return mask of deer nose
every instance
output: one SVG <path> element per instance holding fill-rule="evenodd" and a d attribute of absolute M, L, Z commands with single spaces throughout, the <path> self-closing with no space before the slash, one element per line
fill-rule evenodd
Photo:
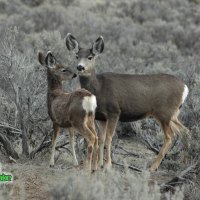
<path fill-rule="evenodd" d="M 78 71 L 81 71 L 85 69 L 82 65 L 78 65 L 77 68 Z"/>
<path fill-rule="evenodd" d="M 74 72 L 72 79 L 77 77 L 77 76 Z"/>

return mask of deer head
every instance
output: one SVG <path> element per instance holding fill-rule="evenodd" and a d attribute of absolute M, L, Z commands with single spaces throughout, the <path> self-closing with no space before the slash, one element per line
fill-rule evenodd
<path fill-rule="evenodd" d="M 63 65 L 58 62 L 54 56 L 50 51 L 48 51 L 46 57 L 40 51 L 38 54 L 38 59 L 41 65 L 45 66 L 52 76 L 59 78 L 59 80 L 64 81 L 70 80 L 76 77 L 76 74 L 70 68 Z"/>
<path fill-rule="evenodd" d="M 66 44 L 68 50 L 71 51 L 73 50 L 76 55 L 76 57 L 78 61 L 77 65 L 77 69 L 81 75 L 86 76 L 91 75 L 91 74 L 94 70 L 95 59 L 98 55 L 102 53 L 104 49 L 104 41 L 102 36 L 98 37 L 98 39 L 93 43 L 91 48 L 87 49 L 85 48 L 81 48 L 75 37 L 69 33 L 68 33 L 65 40 Z"/>

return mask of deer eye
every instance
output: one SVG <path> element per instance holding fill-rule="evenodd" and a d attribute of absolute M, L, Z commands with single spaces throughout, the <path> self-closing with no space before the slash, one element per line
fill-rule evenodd
<path fill-rule="evenodd" d="M 92 60 L 92 58 L 94 57 L 90 56 L 89 55 L 88 60 Z"/>
<path fill-rule="evenodd" d="M 80 56 L 76 55 L 76 59 L 79 59 L 79 57 Z"/>
<path fill-rule="evenodd" d="M 67 72 L 67 69 L 63 69 L 60 71 L 64 72 Z"/>

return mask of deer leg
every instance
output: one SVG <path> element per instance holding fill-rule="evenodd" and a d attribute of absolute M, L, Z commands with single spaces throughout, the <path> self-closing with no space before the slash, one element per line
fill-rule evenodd
<path fill-rule="evenodd" d="M 178 129 L 180 133 L 181 131 L 179 130 L 182 130 L 183 134 L 182 141 L 184 148 L 184 157 L 183 162 L 186 163 L 188 162 L 189 153 L 188 155 L 189 147 L 189 140 L 190 136 L 189 131 L 178 119 L 178 116 L 180 112 L 179 108 L 176 113 L 174 115 L 172 119 L 172 121 Z"/>
<path fill-rule="evenodd" d="M 177 111 L 174 115 L 171 121 L 173 121 L 178 127 L 178 128 L 183 130 L 185 135 L 186 134 L 187 134 L 189 138 L 189 135 L 190 137 L 189 130 L 179 121 L 178 116 L 180 112 L 178 109 Z"/>
<path fill-rule="evenodd" d="M 75 150 L 74 139 L 74 129 L 73 128 L 69 128 L 70 143 L 72 150 L 73 158 L 73 162 L 75 166 L 78 166 L 78 163 Z"/>
<path fill-rule="evenodd" d="M 88 136 L 87 142 L 88 141 L 87 153 L 86 168 L 89 170 L 87 171 L 91 171 L 92 160 L 94 145 L 95 141 L 95 137 L 88 127 L 86 127 L 85 130 L 85 132 Z"/>
<path fill-rule="evenodd" d="M 180 130 L 183 130 L 183 134 L 182 141 L 184 148 L 184 156 L 183 161 L 186 165 L 188 162 L 188 157 L 189 157 L 188 153 L 190 144 L 189 145 L 189 140 L 190 136 L 189 131 L 178 119 L 179 118 L 175 118 L 173 121 Z"/>
<path fill-rule="evenodd" d="M 99 156 L 98 156 L 99 158 L 98 163 L 100 167 L 103 167 L 103 163 L 104 151 L 104 145 L 106 136 L 107 126 L 107 121 L 99 121 L 100 127 L 99 143 Z"/>
<path fill-rule="evenodd" d="M 118 116 L 117 118 L 113 118 L 108 120 L 107 130 L 106 135 L 106 160 L 104 168 L 105 170 L 109 170 L 110 169 L 112 165 L 111 160 L 111 144 L 113 136 L 114 135 L 118 120 Z"/>
<path fill-rule="evenodd" d="M 91 131 L 88 127 L 86 123 L 83 125 L 78 127 L 77 129 L 82 136 L 86 139 L 87 143 L 87 157 L 85 163 L 86 166 L 86 170 L 91 171 L 91 166 L 92 160 L 93 150 L 95 141 L 95 137 Z"/>
<path fill-rule="evenodd" d="M 188 140 L 190 136 L 189 131 L 177 118 L 173 120 L 173 121 L 181 131 L 182 128 L 184 135 L 183 139 L 184 141 L 183 140 L 184 146 L 185 144 L 188 151 L 189 146 L 189 141 Z"/>
<path fill-rule="evenodd" d="M 164 132 L 165 139 L 164 137 L 164 143 L 156 159 L 153 163 L 150 168 L 150 172 L 154 172 L 159 166 L 162 160 L 165 156 L 169 150 L 172 143 L 172 140 L 174 136 L 174 134 L 171 127 L 170 126 L 168 122 L 168 124 L 164 123 L 163 125 L 162 123 L 162 127 Z"/>
<path fill-rule="evenodd" d="M 98 137 L 97 133 L 95 129 L 94 118 L 94 116 L 90 116 L 89 119 L 88 124 L 87 122 L 88 127 L 93 134 L 94 134 L 95 138 L 94 149 L 92 161 L 92 170 L 94 173 L 97 169 L 98 163 L 98 147 L 99 149 L 98 142 Z"/>
<path fill-rule="evenodd" d="M 52 151 L 50 161 L 49 167 L 54 167 L 54 163 L 55 149 L 57 141 L 56 141 L 60 131 L 60 127 L 59 126 L 54 124 L 53 127 L 54 131 L 52 139 Z"/>

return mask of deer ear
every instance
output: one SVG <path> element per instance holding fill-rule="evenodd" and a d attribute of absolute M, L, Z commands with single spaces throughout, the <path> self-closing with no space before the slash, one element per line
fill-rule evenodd
<path fill-rule="evenodd" d="M 95 54 L 99 54 L 103 52 L 104 48 L 104 40 L 102 36 L 101 36 L 93 43 L 92 48 L 92 52 Z"/>
<path fill-rule="evenodd" d="M 66 46 L 69 51 L 74 50 L 76 54 L 79 50 L 79 45 L 75 37 L 70 33 L 68 33 L 65 39 L 66 45 Z"/>
<path fill-rule="evenodd" d="M 41 65 L 45 66 L 45 58 L 42 52 L 38 52 L 38 60 Z"/>
<path fill-rule="evenodd" d="M 56 62 L 56 60 L 52 53 L 49 51 L 48 50 L 47 55 L 45 59 L 46 66 L 49 68 L 53 68 Z"/>

